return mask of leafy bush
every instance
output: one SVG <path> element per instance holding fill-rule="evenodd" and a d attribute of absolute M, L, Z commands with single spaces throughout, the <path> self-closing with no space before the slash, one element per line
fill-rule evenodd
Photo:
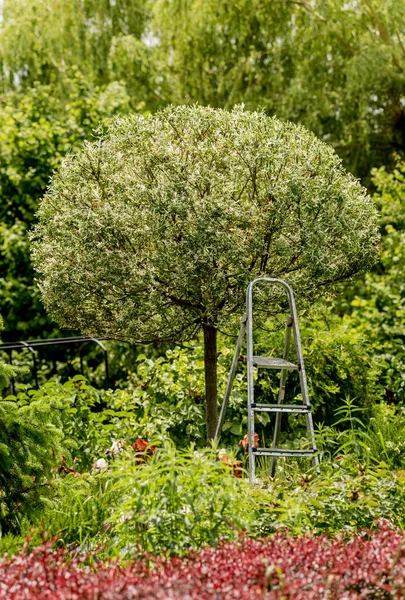
<path fill-rule="evenodd" d="M 331 451 L 335 445 L 335 453 L 347 453 L 368 465 L 378 464 L 383 460 L 390 470 L 405 468 L 405 421 L 404 408 L 382 403 L 375 405 L 368 411 L 358 407 L 351 399 L 347 399 L 337 413 L 339 420 L 334 424 L 342 429 L 334 435 L 325 437 Z M 323 436 L 328 432 L 328 428 L 321 428 Z"/>
<path fill-rule="evenodd" d="M 114 441 L 122 439 L 132 444 L 138 437 L 157 440 L 172 439 L 180 447 L 190 444 L 190 440 L 201 442 L 204 419 L 202 408 L 198 403 L 198 392 L 192 387 L 198 378 L 189 367 L 194 361 L 178 348 L 168 352 L 168 358 L 174 360 L 173 365 L 163 357 L 154 361 L 141 356 L 137 374 L 133 375 L 129 389 L 110 391 L 98 390 L 89 384 L 83 376 L 76 376 L 63 384 L 57 381 L 50 381 L 36 390 L 27 388 L 18 395 L 22 399 L 29 399 L 48 402 L 55 401 L 60 404 L 65 441 L 75 462 L 75 468 L 81 471 L 89 471 L 96 459 L 101 457 Z"/>
<path fill-rule="evenodd" d="M 35 522 L 31 534 L 34 538 L 30 541 L 30 545 L 38 545 L 44 537 L 53 537 L 57 542 L 58 546 L 62 545 L 74 549 L 78 547 L 82 549 L 89 548 L 95 549 L 108 546 L 110 542 L 110 526 L 108 526 L 108 520 L 115 505 L 120 499 L 118 495 L 112 491 L 113 480 L 110 472 L 104 470 L 91 472 L 81 475 L 70 474 L 55 478 L 53 485 L 55 492 L 52 502 Z"/>
<path fill-rule="evenodd" d="M 319 426 L 317 436 L 317 444 L 323 458 L 319 475 L 303 461 L 297 463 L 284 459 L 279 460 L 275 481 L 268 478 L 268 463 L 259 464 L 259 473 L 263 479 L 263 487 L 249 490 L 249 496 L 255 505 L 256 515 L 251 535 L 267 535 L 281 528 L 287 528 L 295 534 L 310 532 L 334 534 L 340 531 L 352 532 L 358 529 L 375 527 L 380 518 L 387 519 L 400 528 L 405 528 L 405 419 L 402 411 L 385 404 L 376 405 L 367 413 L 348 399 L 337 412 L 336 427 Z"/>
<path fill-rule="evenodd" d="M 46 405 L 52 403 L 58 408 L 58 416 L 60 425 L 63 430 L 64 441 L 65 447 L 69 449 L 77 464 L 77 468 L 85 471 L 90 469 L 96 457 L 103 455 L 105 450 L 110 447 L 113 435 L 111 432 L 111 425 L 115 412 L 106 410 L 102 412 L 101 397 L 99 391 L 88 385 L 85 379 L 79 375 L 63 384 L 53 380 L 36 390 L 26 387 L 19 392 L 18 397 L 21 402 L 33 402 Z M 116 435 L 120 432 L 119 426 L 112 425 Z"/>
<path fill-rule="evenodd" d="M 390 174 L 385 169 L 373 170 L 373 181 L 376 187 L 374 198 L 381 213 L 380 221 L 382 236 L 381 244 L 382 248 L 379 264 L 359 282 L 354 290 L 347 290 L 345 302 L 340 302 L 340 306 L 349 316 L 348 324 L 351 330 L 358 332 L 368 341 L 368 346 L 381 366 L 378 381 L 381 388 L 385 387 L 386 400 L 402 403 L 405 398 L 405 381 L 403 373 L 405 368 L 404 335 L 405 316 L 404 301 L 405 233 L 405 163 L 398 161 L 396 167 Z"/>
<path fill-rule="evenodd" d="M 10 397 L 0 400 L 0 526 L 3 532 L 10 530 L 18 530 L 24 517 L 31 518 L 52 492 L 49 480 L 54 468 L 59 464 L 64 449 L 61 444 L 63 437 L 59 412 L 60 406 L 55 402 L 34 401 L 28 402 L 24 399 Z"/>
<path fill-rule="evenodd" d="M 250 533 L 254 537 L 266 536 L 281 529 L 287 529 L 295 535 L 307 532 L 333 534 L 341 532 L 353 533 L 362 528 L 376 528 L 381 517 L 388 520 L 401 528 L 405 528 L 405 480 L 404 471 L 391 472 L 384 463 L 371 467 L 353 460 L 351 457 L 342 455 L 330 463 L 323 464 L 319 476 L 286 466 L 284 475 L 279 469 L 276 481 L 270 483 L 263 489 L 258 488 L 250 490 L 250 496 L 256 511 L 256 517 Z"/>
<path fill-rule="evenodd" d="M 170 554 L 179 554 L 191 548 L 197 549 L 204 545 L 215 545 L 222 539 L 234 539 L 237 534 L 246 527 L 251 516 L 243 491 L 246 484 L 235 478 L 224 463 L 220 462 L 211 450 L 181 452 L 171 445 L 167 445 L 163 448 L 158 448 L 148 463 L 142 466 L 125 463 L 118 468 L 115 488 L 120 495 L 120 500 L 111 519 L 114 529 L 120 539 L 120 545 L 124 542 L 129 552 L 138 545 L 145 551 L 151 553 L 162 552 Z"/>
<path fill-rule="evenodd" d="M 154 358 L 148 358 L 142 354 L 137 357 L 138 368 L 130 376 L 130 382 L 128 390 L 132 394 L 116 394 L 115 407 L 136 410 L 137 417 L 136 434 L 147 439 L 155 439 L 162 436 L 169 437 L 178 447 L 189 445 L 190 441 L 201 443 L 204 439 L 204 377 L 203 346 L 195 342 L 182 348 L 175 347 L 166 351 L 164 355 Z"/>
<path fill-rule="evenodd" d="M 237 479 L 224 461 L 220 461 L 214 451 L 206 449 L 202 452 L 178 450 L 172 445 L 166 444 L 148 457 L 144 454 L 135 453 L 130 447 L 101 471 L 79 476 L 71 475 L 57 479 L 54 483 L 56 494 L 50 507 L 42 516 L 39 530 L 57 539 L 61 543 L 88 548 L 98 549 L 105 555 L 131 555 L 135 553 L 178 554 L 207 545 L 215 545 L 222 539 L 233 539 L 248 526 L 254 515 L 245 494 L 247 483 Z"/>

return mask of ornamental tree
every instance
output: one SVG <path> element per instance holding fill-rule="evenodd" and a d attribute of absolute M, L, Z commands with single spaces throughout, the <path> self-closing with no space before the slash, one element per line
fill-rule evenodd
<path fill-rule="evenodd" d="M 86 144 L 80 153 L 67 157 L 54 176 L 39 211 L 39 222 L 33 233 L 33 262 L 40 275 L 40 286 L 46 308 L 60 326 L 78 329 L 84 333 L 143 343 L 156 341 L 175 342 L 190 340 L 202 329 L 204 342 L 207 438 L 214 436 L 217 419 L 217 331 L 228 327 L 234 314 L 243 312 L 246 285 L 258 275 L 276 276 L 291 283 L 302 305 L 372 265 L 376 260 L 378 238 L 376 212 L 364 189 L 352 176 L 345 173 L 335 152 L 304 128 L 237 107 L 230 112 L 200 106 L 168 108 L 153 115 L 118 118 L 95 142 Z"/>

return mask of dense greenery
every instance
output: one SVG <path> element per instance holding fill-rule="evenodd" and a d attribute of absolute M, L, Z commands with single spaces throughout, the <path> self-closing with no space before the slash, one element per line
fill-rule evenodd
<path fill-rule="evenodd" d="M 6 337 L 10 339 L 42 336 L 55 328 L 47 317 L 40 301 L 29 256 L 29 243 L 27 231 L 31 226 L 40 198 L 43 194 L 52 173 L 65 154 L 78 147 L 84 139 L 93 136 L 92 131 L 116 111 L 125 112 L 128 98 L 117 90 L 113 90 L 101 96 L 93 91 L 76 75 L 70 79 L 70 92 L 63 102 L 53 95 L 53 87 L 48 85 L 35 85 L 24 93 L 10 92 L 0 97 L 0 299 L 2 312 L 5 316 Z"/>
<path fill-rule="evenodd" d="M 100 556 L 143 554 L 147 552 L 177 554 L 207 544 L 215 544 L 222 536 L 233 540 L 242 530 L 257 538 L 285 528 L 296 534 L 310 531 L 331 534 L 341 531 L 353 532 L 362 527 L 377 527 L 379 519 L 385 518 L 401 528 L 405 526 L 403 507 L 405 490 L 405 420 L 401 409 L 382 403 L 370 411 L 358 407 L 350 400 L 338 411 L 336 427 L 320 427 L 317 436 L 322 456 L 321 473 L 318 477 L 304 460 L 297 464 L 290 460 L 280 460 L 275 481 L 268 478 L 268 465 L 264 459 L 259 464 L 259 480 L 256 488 L 250 488 L 244 479 L 237 479 L 245 462 L 244 453 L 236 444 L 238 437 L 234 437 L 233 450 L 192 448 L 176 449 L 170 439 L 170 429 L 162 428 L 162 415 L 150 415 L 149 424 L 142 423 L 143 408 L 136 406 L 137 391 L 132 401 L 125 392 L 104 395 L 105 411 L 94 411 L 101 395 L 79 378 L 60 387 L 50 384 L 40 392 L 31 394 L 33 408 L 46 404 L 48 394 L 55 398 L 54 405 L 58 407 L 58 422 L 65 435 L 65 455 L 48 475 L 47 497 L 19 507 L 19 526 L 24 534 L 33 523 L 31 545 L 40 542 L 45 532 L 72 548 L 96 549 Z M 19 547 L 23 539 L 4 536 L 0 549 L 13 551 Z M 150 438 L 157 447 L 145 444 L 138 436 L 147 430 L 152 433 L 154 427 L 155 436 Z M 124 401 L 125 395 L 128 405 L 125 410 L 113 406 Z"/>
<path fill-rule="evenodd" d="M 384 169 L 374 171 L 373 178 L 377 191 L 375 198 L 381 212 L 382 250 L 378 267 L 366 276 L 364 282 L 358 287 L 356 296 L 350 299 L 351 327 L 355 326 L 365 336 L 376 357 L 385 362 L 380 379 L 384 383 L 388 397 L 394 395 L 397 401 L 404 401 L 405 385 L 403 376 L 404 360 L 404 325 L 405 321 L 404 304 L 404 289 L 403 276 L 405 260 L 405 220 L 404 216 L 405 198 L 405 189 L 404 180 L 405 164 L 399 160 L 395 170 L 389 173 Z"/>
<path fill-rule="evenodd" d="M 393 151 L 404 151 L 404 108 L 402 100 L 404 92 L 404 30 L 405 8 L 401 0 L 360 0 L 349 4 L 343 0 L 288 1 L 282 0 L 253 0 L 230 3 L 192 1 L 138 0 L 4 0 L 2 25 L 0 33 L 0 83 L 5 91 L 12 89 L 28 89 L 36 82 L 53 85 L 55 92 L 63 98 L 70 91 L 69 79 L 73 70 L 78 69 L 87 82 L 105 89 L 119 82 L 129 96 L 133 109 L 142 103 L 148 111 L 172 103 L 197 102 L 228 108 L 243 101 L 250 110 L 264 106 L 268 113 L 302 123 L 323 139 L 336 147 L 350 170 L 368 180 L 371 167 L 390 164 Z"/>
<path fill-rule="evenodd" d="M 0 34 L 1 80 L 3 90 L 29 88 L 38 83 L 51 85 L 62 99 L 72 91 L 70 78 L 72 73 L 79 72 L 82 79 L 94 86 L 111 87 L 111 91 L 116 91 L 115 83 L 120 80 L 121 73 L 117 72 L 117 60 L 124 51 L 132 52 L 133 66 L 126 75 L 133 100 L 136 93 L 139 102 L 144 102 L 148 79 L 141 88 L 140 83 L 145 76 L 142 72 L 142 47 L 147 49 L 141 40 L 146 28 L 148 2 L 144 0 L 120 0 L 116 2 L 88 0 L 44 0 L 20 0 L 14 1 L 4 0 L 3 5 L 3 21 Z M 131 71 L 136 72 L 136 85 L 130 85 Z"/>
<path fill-rule="evenodd" d="M 101 559 L 118 558 L 117 574 L 136 557 L 147 557 L 139 570 L 155 563 L 155 585 L 171 585 L 175 568 L 183 573 L 189 587 L 199 576 L 208 598 L 214 576 L 221 592 L 230 547 L 246 579 L 246 556 L 257 565 L 258 594 L 287 594 L 287 562 L 301 578 L 293 590 L 340 598 L 329 568 L 335 559 L 351 594 L 381 595 L 375 575 L 386 539 L 392 549 L 380 579 L 385 599 L 399 555 L 401 532 L 405 527 L 404 302 L 405 232 L 404 91 L 405 5 L 404 0 L 274 0 L 229 2 L 160 0 L 3 0 L 0 26 L 0 327 L 6 340 L 59 334 L 52 317 L 65 327 L 154 344 L 135 346 L 108 340 L 112 389 L 101 390 L 106 375 L 95 352 L 86 363 L 95 388 L 83 377 L 67 377 L 79 368 L 79 359 L 48 353 L 49 367 L 40 362 L 40 389 L 19 383 L 15 395 L 7 396 L 10 380 L 29 381 L 22 371 L 23 355 L 13 354 L 14 366 L 0 362 L 0 556 L 49 541 L 61 551 L 37 550 L 47 567 L 39 577 L 35 555 L 16 557 L 13 568 L 3 561 L 13 594 L 18 569 L 22 594 L 26 594 L 25 564 L 40 593 L 53 584 L 47 573 L 67 574 L 66 560 L 87 557 L 94 569 L 71 569 L 68 575 L 86 582 L 86 594 L 93 598 Z M 259 458 L 256 486 L 247 485 L 242 439 L 246 433 L 246 364 L 240 360 L 221 441 L 206 448 L 205 402 L 211 406 L 208 431 L 212 435 L 217 407 L 215 387 L 222 396 L 230 366 L 246 283 L 261 272 L 289 279 L 297 293 L 302 339 L 321 461 L 319 475 L 306 460 L 279 460 L 275 479 L 269 479 L 269 460 Z M 280 355 L 285 313 L 278 296 L 260 297 L 270 308 L 254 335 L 258 353 Z M 283 415 L 281 443 L 299 449 L 307 443 L 303 416 Z M 28 232 L 36 225 L 38 206 L 44 194 L 34 251 L 50 316 L 44 310 L 31 262 Z M 279 387 L 277 372 L 254 379 L 259 402 L 275 402 Z M 300 556 L 309 563 L 319 551 L 325 583 L 309 585 Z M 256 432 L 265 446 L 271 440 L 273 419 L 265 412 L 258 417 Z M 283 569 L 263 561 L 262 546 L 282 547 Z M 300 402 L 297 374 L 289 374 L 286 402 Z M 362 549 L 370 542 L 368 573 L 371 588 L 367 589 Z M 204 553 L 187 564 L 176 557 L 202 548 Z M 356 558 L 338 561 L 331 548 Z M 383 529 L 365 538 L 357 529 Z M 160 563 L 156 555 L 174 557 L 174 562 Z M 358 577 L 351 578 L 352 563 L 358 560 Z M 244 578 L 239 577 L 234 588 L 246 590 Z M 356 178 L 366 184 L 377 210 Z"/>

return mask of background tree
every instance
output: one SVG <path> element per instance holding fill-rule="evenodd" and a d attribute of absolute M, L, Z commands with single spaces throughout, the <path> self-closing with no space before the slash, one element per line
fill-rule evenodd
<path fill-rule="evenodd" d="M 349 4 L 344 0 L 242 0 L 238 2 L 139 0 L 4 0 L 0 33 L 0 89 L 29 89 L 36 82 L 52 85 L 54 93 L 63 98 L 69 95 L 72 70 L 78 70 L 89 85 L 104 89 L 119 84 L 126 90 L 133 108 L 151 110 L 173 103 L 198 102 L 205 105 L 228 108 L 242 101 L 248 109 L 265 108 L 267 114 L 299 122 L 335 148 L 349 170 L 369 184 L 370 168 L 391 164 L 392 151 L 404 152 L 405 38 L 405 4 L 396 0 L 358 0 Z"/>
<path fill-rule="evenodd" d="M 248 113 L 239 108 L 230 112 L 200 107 L 169 108 L 153 116 L 118 119 L 96 143 L 86 145 L 81 153 L 67 158 L 55 176 L 39 211 L 40 224 L 35 228 L 33 260 L 41 275 L 41 287 L 46 308 L 62 327 L 74 327 L 86 333 L 125 339 L 135 342 L 188 340 L 202 328 L 204 337 L 207 437 L 213 437 L 217 416 L 217 330 L 229 326 L 231 316 L 242 310 L 246 284 L 260 273 L 283 278 L 292 283 L 301 301 L 309 300 L 370 266 L 376 259 L 377 228 L 375 210 L 362 187 L 352 176 L 345 174 L 334 151 L 300 127 L 268 118 L 262 113 Z"/>
<path fill-rule="evenodd" d="M 11 89 L 27 89 L 38 83 L 53 86 L 55 92 L 63 99 L 71 92 L 71 76 L 77 70 L 89 86 L 104 88 L 121 80 L 126 69 L 124 79 L 131 91 L 133 108 L 150 96 L 151 100 L 155 97 L 149 87 L 154 78 L 146 76 L 150 47 L 144 39 L 148 26 L 149 0 L 29 0 L 3 0 L 2 19 L 0 31 L 0 81 L 4 91 Z"/>
<path fill-rule="evenodd" d="M 107 121 L 118 109 L 121 113 L 128 109 L 128 96 L 118 88 L 112 97 L 106 91 L 103 95 L 92 89 L 76 74 L 70 81 L 71 95 L 63 100 L 52 94 L 53 86 L 37 85 L 25 92 L 10 92 L 0 97 L 0 304 L 3 315 L 7 317 L 4 339 L 25 339 L 29 337 L 42 337 L 55 330 L 55 324 L 51 323 L 44 310 L 34 278 L 29 253 L 29 242 L 27 231 L 33 223 L 40 198 L 44 193 L 51 175 L 65 154 L 78 148 L 83 140 L 92 136 L 95 127 Z"/>
<path fill-rule="evenodd" d="M 325 141 L 333 145 L 349 170 L 369 183 L 369 174 L 372 167 L 390 163 L 393 151 L 405 152 L 404 122 L 405 68 L 405 4 L 396 0 L 360 0 L 349 3 L 344 0 L 243 0 L 235 3 L 194 0 L 189 2 L 156 0 L 151 27 L 158 41 L 155 57 L 167 82 L 167 100 L 179 103 L 188 101 L 228 108 L 242 101 L 250 109 L 264 107 L 267 113 L 303 124 Z"/>

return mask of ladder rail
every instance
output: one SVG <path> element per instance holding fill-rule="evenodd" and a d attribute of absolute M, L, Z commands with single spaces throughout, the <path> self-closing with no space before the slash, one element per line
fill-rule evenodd
<path fill-rule="evenodd" d="M 293 292 L 291 288 L 290 288 L 294 335 L 297 360 L 299 368 L 298 370 L 303 404 L 310 405 L 308 390 L 308 386 L 305 367 L 302 350 L 301 338 L 298 323 L 298 316 Z M 313 421 L 311 412 L 308 412 L 305 416 L 309 442 L 314 450 L 317 451 Z M 316 454 L 313 459 L 314 468 L 319 466 L 319 456 Z"/>
<path fill-rule="evenodd" d="M 292 315 L 291 296 L 291 288 L 284 282 L 275 278 L 268 278 L 260 277 L 252 281 L 248 286 L 246 296 L 247 320 L 247 368 L 248 390 L 248 433 L 249 445 L 248 450 L 249 458 L 249 481 L 252 485 L 255 480 L 255 460 L 253 448 L 254 448 L 254 411 L 251 404 L 254 404 L 253 353 L 253 288 L 260 282 L 265 281 L 273 284 L 282 286 L 286 290 L 290 312 Z"/>
<path fill-rule="evenodd" d="M 256 280 L 248 286 L 246 294 L 246 314 L 247 320 L 246 324 L 247 352 L 247 399 L 248 421 L 248 464 L 249 480 L 250 484 L 253 484 L 255 479 L 255 458 L 253 454 L 254 440 L 254 411 L 252 408 L 252 404 L 254 404 L 254 377 L 253 368 L 254 370 L 253 356 L 253 287 Z"/>
<path fill-rule="evenodd" d="M 235 377 L 241 350 L 246 329 L 246 312 L 242 319 L 238 338 L 232 362 L 230 373 L 228 379 L 223 401 L 220 413 L 214 438 L 214 440 L 218 440 L 220 437 L 225 419 L 227 409 Z"/>
<path fill-rule="evenodd" d="M 287 320 L 284 344 L 283 356 L 284 360 L 288 360 L 290 345 L 293 320 L 290 314 Z M 284 403 L 286 383 L 288 371 L 282 369 L 280 377 L 280 385 L 277 404 L 281 405 Z M 281 426 L 282 414 L 281 412 L 276 414 L 274 434 L 272 447 L 276 449 Z M 276 467 L 277 459 L 274 455 L 271 461 L 270 476 L 274 478 Z"/>

